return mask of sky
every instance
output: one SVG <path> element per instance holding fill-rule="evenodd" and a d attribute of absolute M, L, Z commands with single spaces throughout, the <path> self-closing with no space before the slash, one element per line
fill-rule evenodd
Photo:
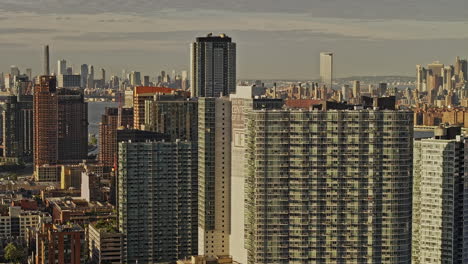
<path fill-rule="evenodd" d="M 227 33 L 237 44 L 237 74 L 239 79 L 317 79 L 319 74 L 319 53 L 325 51 L 335 52 L 335 75 L 339 77 L 393 75 L 414 76 L 416 64 L 427 64 L 436 60 L 453 65 L 456 56 L 468 57 L 468 1 L 464 0 L 232 0 L 18 0 L 0 0 L 0 71 L 8 71 L 10 65 L 18 65 L 21 70 L 31 66 L 35 74 L 41 70 L 42 48 L 44 44 L 50 44 L 52 68 L 56 69 L 56 60 L 65 59 L 77 71 L 82 63 L 93 64 L 96 69 L 105 68 L 108 76 L 121 73 L 122 69 L 140 71 L 145 75 L 155 76 L 162 70 L 189 70 L 189 45 L 198 36 L 203 36 L 209 33 Z"/>

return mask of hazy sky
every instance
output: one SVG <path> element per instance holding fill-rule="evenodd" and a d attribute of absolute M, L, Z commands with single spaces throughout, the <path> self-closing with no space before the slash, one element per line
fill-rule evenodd
<path fill-rule="evenodd" d="M 211 0 L 6 0 L 0 0 L 0 70 L 8 71 L 9 65 L 16 64 L 23 70 L 30 65 L 36 74 L 41 68 L 41 45 L 50 44 L 52 65 L 55 70 L 57 59 L 65 59 L 77 69 L 82 63 L 93 64 L 97 70 L 102 67 L 108 71 L 108 77 L 112 72 L 120 75 L 121 69 L 136 70 L 152 76 L 164 69 L 168 71 L 189 69 L 189 45 L 196 37 L 211 32 L 224 32 L 233 38 L 238 48 L 238 78 L 313 79 L 319 76 L 319 54 L 322 50 L 335 52 L 335 71 L 337 76 L 367 75 L 414 75 L 416 63 L 426 64 L 437 59 L 445 63 L 453 63 L 455 56 L 468 57 L 468 0 L 233 0 L 229 1 Z"/>

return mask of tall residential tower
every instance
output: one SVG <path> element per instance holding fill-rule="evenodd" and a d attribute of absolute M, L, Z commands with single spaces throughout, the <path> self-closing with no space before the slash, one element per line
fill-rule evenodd
<path fill-rule="evenodd" d="M 412 263 L 416 264 L 447 263 L 467 263 L 467 251 L 463 250 L 464 240 L 464 235 L 467 231 L 464 225 L 464 200 L 466 200 L 464 187 L 466 166 L 465 154 L 467 150 L 467 145 L 461 133 L 461 127 L 439 128 L 435 129 L 435 138 L 418 140 L 414 141 L 414 167 L 413 190 L 413 210 Z"/>
<path fill-rule="evenodd" d="M 218 97 L 222 95 L 228 96 L 236 91 L 236 44 L 232 42 L 231 38 L 224 34 L 217 36 L 209 34 L 205 37 L 198 37 L 195 42 L 191 44 L 191 97 Z"/>
<path fill-rule="evenodd" d="M 231 191 L 231 103 L 227 97 L 222 97 L 218 98 L 199 98 L 198 109 L 198 141 L 199 157 L 198 164 L 199 168 L 198 172 L 199 220 L 199 254 L 208 256 L 225 255 L 229 255 L 229 248 L 231 217 L 231 207 L 230 203 Z"/>
<path fill-rule="evenodd" d="M 320 106 L 314 106 L 315 110 L 255 110 L 248 115 L 246 141 L 246 170 L 245 197 L 246 244 L 249 264 L 286 263 L 394 263 L 411 264 L 412 141 L 413 137 L 413 114 L 409 111 L 384 110 L 376 108 L 358 109 L 340 104 L 334 109 L 333 104 L 327 104 L 328 110 L 321 110 Z"/>

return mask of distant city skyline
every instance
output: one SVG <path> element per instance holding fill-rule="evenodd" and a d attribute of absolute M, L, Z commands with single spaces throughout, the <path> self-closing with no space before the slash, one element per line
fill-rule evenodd
<path fill-rule="evenodd" d="M 336 78 L 357 75 L 395 75 L 414 76 L 414 65 L 430 63 L 435 60 L 446 62 L 452 61 L 455 56 L 467 57 L 468 33 L 466 29 L 468 3 L 463 0 L 452 0 L 449 6 L 434 0 L 427 1 L 417 0 L 410 2 L 397 0 L 391 6 L 369 0 L 347 1 L 341 0 L 331 3 L 300 0 L 272 5 L 265 0 L 239 1 L 223 4 L 222 8 L 212 0 L 158 2 L 144 1 L 130 4 L 123 1 L 96 4 L 90 1 L 64 1 L 58 5 L 56 1 L 46 0 L 39 3 L 28 0 L 5 0 L 0 10 L 0 19 L 9 22 L 0 24 L 0 55 L 2 59 L 1 71 L 6 72 L 10 65 L 17 65 L 23 69 L 31 67 L 35 75 L 40 69 L 40 49 L 43 44 L 51 44 L 51 63 L 64 58 L 76 69 L 82 64 L 94 65 L 106 69 L 110 76 L 119 74 L 123 68 L 148 74 L 158 72 L 162 69 L 189 70 L 189 45 L 195 37 L 209 33 L 227 33 L 238 45 L 238 79 L 319 79 L 319 55 L 323 50 L 335 53 L 335 74 Z M 433 51 L 438 46 L 451 47 Z"/>

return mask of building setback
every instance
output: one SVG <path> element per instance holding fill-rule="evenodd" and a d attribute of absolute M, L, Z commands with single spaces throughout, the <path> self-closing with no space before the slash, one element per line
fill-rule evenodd
<path fill-rule="evenodd" d="M 134 142 L 128 141 L 119 143 L 118 198 L 118 221 L 119 231 L 123 234 L 125 246 L 123 253 L 122 263 L 154 263 L 171 262 L 197 254 L 197 224 L 198 220 L 197 201 L 197 147 L 195 143 L 178 141 L 174 142 Z"/>
<path fill-rule="evenodd" d="M 221 98 L 199 98 L 198 113 L 198 149 L 199 157 L 198 182 L 199 212 L 199 250 L 198 254 L 208 256 L 225 255 L 229 255 L 229 248 L 231 217 L 231 206 L 230 202 L 231 192 L 231 103 L 227 97 Z"/>
<path fill-rule="evenodd" d="M 461 135 L 461 128 L 437 128 L 435 132 L 435 138 L 418 140 L 414 141 L 413 219 L 412 254 L 412 263 L 418 264 L 443 263 L 464 263 L 468 260 L 466 250 L 463 249 L 465 228 L 464 223 L 464 200 L 468 200 L 464 197 L 465 171 L 466 167 L 465 156 L 467 149 L 466 141 Z M 455 131 L 455 133 L 446 133 L 450 131 Z"/>
<path fill-rule="evenodd" d="M 246 140 L 247 156 L 245 191 L 246 195 L 245 222 L 246 245 L 249 263 L 411 263 L 412 140 L 413 136 L 413 120 L 411 112 L 390 110 L 329 110 L 256 110 L 248 115 Z"/>

